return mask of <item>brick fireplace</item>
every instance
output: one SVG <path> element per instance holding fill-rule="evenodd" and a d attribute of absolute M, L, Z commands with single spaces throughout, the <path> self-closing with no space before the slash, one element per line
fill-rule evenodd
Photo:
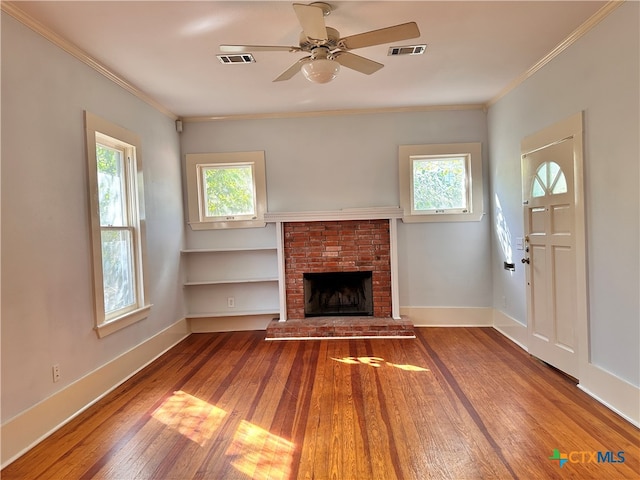
<path fill-rule="evenodd" d="M 305 314 L 304 275 L 312 273 L 351 272 L 371 272 L 373 304 L 373 317 L 392 317 L 391 256 L 390 228 L 388 219 L 371 219 L 365 220 L 312 221 L 283 222 L 283 248 L 287 319 L 303 319 Z"/>

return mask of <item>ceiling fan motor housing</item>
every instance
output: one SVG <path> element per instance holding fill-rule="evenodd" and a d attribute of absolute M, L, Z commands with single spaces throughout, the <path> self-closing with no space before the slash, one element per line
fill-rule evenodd
<path fill-rule="evenodd" d="M 301 32 L 300 35 L 299 43 L 301 50 L 310 52 L 310 51 L 319 46 L 324 46 L 331 50 L 337 48 L 340 37 L 339 32 L 335 29 L 330 27 L 326 27 L 327 33 L 327 40 L 323 40 L 319 41 L 310 39 L 306 36 L 304 32 Z"/>

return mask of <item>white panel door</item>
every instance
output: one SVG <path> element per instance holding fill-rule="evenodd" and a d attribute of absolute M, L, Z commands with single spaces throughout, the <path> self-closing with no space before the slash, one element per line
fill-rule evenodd
<path fill-rule="evenodd" d="M 574 156 L 574 139 L 571 137 L 522 155 L 523 177 L 523 193 L 526 252 L 522 261 L 527 271 L 528 348 L 531 354 L 574 377 L 578 378 L 578 354 L 576 275 Z"/>

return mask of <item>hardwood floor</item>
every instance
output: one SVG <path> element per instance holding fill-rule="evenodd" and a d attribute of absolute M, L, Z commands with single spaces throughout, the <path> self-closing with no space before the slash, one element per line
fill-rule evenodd
<path fill-rule="evenodd" d="M 619 479 L 640 477 L 640 431 L 587 396 L 566 377 L 534 359 L 491 328 L 415 328 L 417 339 L 264 341 L 265 332 L 194 334 L 1 472 L 2 479 L 313 479 L 530 479 Z M 555 452 L 566 455 L 567 462 L 549 459 Z"/>

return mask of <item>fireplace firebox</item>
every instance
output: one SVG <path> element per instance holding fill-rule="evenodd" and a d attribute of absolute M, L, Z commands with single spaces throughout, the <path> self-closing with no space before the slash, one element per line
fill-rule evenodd
<path fill-rule="evenodd" d="M 331 316 L 373 316 L 373 304 L 372 271 L 357 271 L 355 272 L 339 272 L 305 273 L 303 277 L 304 299 L 304 311 L 305 317 Z"/>

